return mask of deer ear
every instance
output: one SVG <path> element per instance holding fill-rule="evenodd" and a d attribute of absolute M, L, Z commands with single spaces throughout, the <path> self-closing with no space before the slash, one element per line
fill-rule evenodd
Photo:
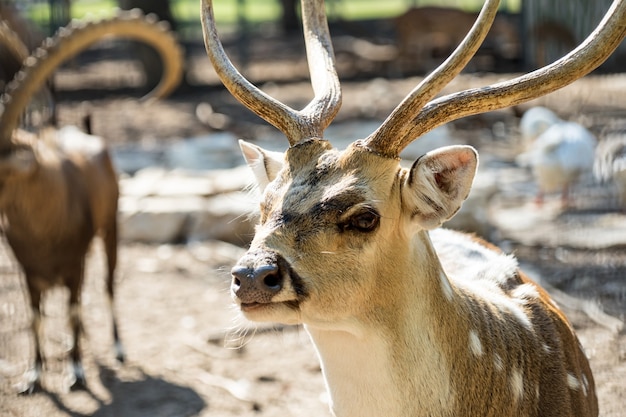
<path fill-rule="evenodd" d="M 276 176 L 282 167 L 284 162 L 284 154 L 280 152 L 268 151 L 258 146 L 242 140 L 240 140 L 239 144 L 246 162 L 253 172 L 260 190 L 264 190 L 267 185 L 276 178 Z"/>
<path fill-rule="evenodd" d="M 413 164 L 403 186 L 402 193 L 404 210 L 407 210 L 418 224 L 425 229 L 434 229 L 452 217 L 460 208 L 462 203 L 468 196 L 478 163 L 478 154 L 471 146 L 449 146 L 432 151 L 421 157 Z"/>

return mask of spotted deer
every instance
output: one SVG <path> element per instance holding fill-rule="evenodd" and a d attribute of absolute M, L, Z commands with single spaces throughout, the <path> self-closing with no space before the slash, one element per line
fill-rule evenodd
<path fill-rule="evenodd" d="M 463 68 L 484 38 L 497 11 L 498 0 L 487 0 L 473 28 L 449 58 L 419 84 L 372 134 L 349 145 L 345 150 L 335 150 L 322 134 L 339 110 L 341 95 L 323 1 L 302 0 L 303 26 L 314 97 L 303 110 L 295 110 L 271 97 L 245 79 L 232 64 L 218 39 L 211 0 L 203 0 L 202 19 L 206 50 L 219 77 L 234 96 L 285 134 L 290 146 L 283 155 L 242 141 L 241 148 L 262 192 L 259 223 L 249 249 L 232 269 L 231 295 L 245 317 L 251 320 L 303 324 L 318 352 L 334 416 L 597 416 L 598 408 L 591 367 L 571 325 L 547 293 L 519 270 L 515 259 L 473 236 L 438 228 L 455 214 L 467 196 L 478 164 L 476 151 L 468 146 L 445 147 L 425 154 L 408 169 L 400 166 L 399 152 L 417 137 L 442 124 L 461 117 L 521 103 L 563 87 L 597 67 L 618 45 L 626 33 L 626 1 L 616 0 L 598 28 L 582 45 L 554 64 L 509 81 L 434 98 Z"/>

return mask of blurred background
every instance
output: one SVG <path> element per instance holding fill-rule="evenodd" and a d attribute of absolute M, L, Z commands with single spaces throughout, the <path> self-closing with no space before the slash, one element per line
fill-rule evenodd
<path fill-rule="evenodd" d="M 510 45 L 511 50 L 501 57 L 514 62 L 518 69 L 530 69 L 551 62 L 576 45 L 595 27 L 610 4 L 610 0 L 574 0 L 563 3 L 547 0 L 502 0 L 500 12 L 515 33 L 518 45 Z M 89 16 L 111 16 L 115 8 L 129 9 L 139 8 L 148 13 L 154 13 L 171 24 L 183 44 L 196 45 L 201 39 L 198 2 L 194 0 L 21 0 L 1 0 L 5 7 L 14 7 L 44 35 L 52 35 L 59 27 L 64 26 L 73 18 L 79 19 Z M 467 12 L 477 12 L 483 4 L 480 0 L 394 0 L 382 2 L 371 0 L 332 0 L 327 2 L 328 16 L 332 26 L 341 34 L 348 34 L 380 44 L 395 44 L 402 31 L 393 19 L 413 8 L 432 6 L 457 9 Z M 239 52 L 241 60 L 245 62 L 249 59 L 246 38 L 281 34 L 286 35 L 298 30 L 300 24 L 298 18 L 299 1 L 295 0 L 215 0 L 216 19 L 224 34 L 234 33 L 240 44 Z M 608 70 L 616 70 L 623 61 L 624 46 L 602 67 Z"/>
<path fill-rule="evenodd" d="M 0 0 L 0 15 L 19 36 L 30 52 L 73 20 L 113 18 L 117 9 L 141 9 L 167 22 L 183 52 L 184 75 L 172 95 L 147 105 L 138 100 L 160 81 L 164 67 L 158 54 L 145 44 L 109 37 L 60 66 L 48 82 L 46 97 L 32 101 L 22 125 L 30 131 L 71 126 L 103 138 L 110 148 L 120 181 L 120 261 L 115 306 L 129 361 L 122 366 L 113 362 L 104 285 L 104 261 L 98 241 L 88 258 L 83 307 L 86 336 L 84 345 L 88 392 L 67 391 L 67 293 L 61 288 L 44 299 L 46 365 L 43 382 L 46 393 L 17 397 L 14 389 L 34 360 L 28 301 L 23 275 L 7 244 L 0 246 L 0 415 L 15 416 L 314 416 L 329 415 L 319 364 L 304 332 L 297 326 L 258 327 L 236 320 L 228 298 L 229 270 L 246 248 L 254 232 L 256 195 L 246 188 L 252 180 L 236 143 L 241 138 L 274 150 L 286 150 L 287 142 L 278 131 L 242 106 L 224 89 L 205 54 L 198 0 Z M 563 89 L 523 105 L 456 120 L 416 140 L 401 155 L 406 166 L 433 147 L 467 143 L 479 149 L 481 161 L 474 188 L 460 213 L 446 226 L 478 234 L 518 257 L 524 270 L 547 287 L 573 323 L 590 358 L 598 388 L 603 417 L 626 417 L 622 399 L 626 396 L 626 337 L 622 325 L 626 314 L 626 74 L 626 42 L 594 73 Z M 372 132 L 407 94 L 454 49 L 469 29 L 483 3 L 479 0 L 327 0 L 327 12 L 343 93 L 343 106 L 325 136 L 339 149 Z M 502 0 L 499 15 L 484 44 L 461 75 L 444 89 L 443 94 L 496 83 L 554 62 L 584 40 L 609 8 L 611 0 Z M 299 2 L 292 0 L 214 0 L 217 26 L 227 53 L 245 76 L 269 94 L 295 108 L 303 108 L 312 97 L 299 19 Z M 565 182 L 570 193 L 564 200 L 561 187 L 540 194 L 544 186 L 534 167 L 547 162 L 567 170 L 579 162 L 586 168 Z M 537 143 L 561 141 L 563 123 L 575 123 L 582 134 L 561 142 L 589 141 L 591 152 L 565 145 L 565 163 Z M 0 92 L 4 90 L 22 66 L 0 41 Z M 549 123 L 527 123 L 540 128 L 526 129 L 522 118 L 535 108 L 550 109 Z"/>

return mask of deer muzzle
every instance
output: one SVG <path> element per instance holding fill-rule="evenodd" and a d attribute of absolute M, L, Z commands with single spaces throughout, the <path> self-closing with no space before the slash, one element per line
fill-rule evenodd
<path fill-rule="evenodd" d="M 267 249 L 258 249 L 250 251 L 243 256 L 232 269 L 231 293 L 234 300 L 240 307 L 243 312 L 250 313 L 254 310 L 258 311 L 262 308 L 266 307 L 274 311 L 282 311 L 283 307 L 291 311 L 299 309 L 300 303 L 308 297 L 308 291 L 305 282 L 286 259 L 278 253 Z"/>
<path fill-rule="evenodd" d="M 231 270 L 232 277 L 231 291 L 236 300 L 243 305 L 265 304 L 271 303 L 274 297 L 283 290 L 285 279 L 285 270 L 280 266 L 286 263 L 277 253 L 266 251 L 247 252 Z"/>

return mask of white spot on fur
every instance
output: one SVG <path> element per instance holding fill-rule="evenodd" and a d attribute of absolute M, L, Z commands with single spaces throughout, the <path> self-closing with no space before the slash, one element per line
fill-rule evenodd
<path fill-rule="evenodd" d="M 501 372 L 504 368 L 502 359 L 500 355 L 496 354 L 495 353 L 494 360 L 494 365 L 496 370 Z"/>
<path fill-rule="evenodd" d="M 483 349 L 482 344 L 479 338 L 478 334 L 475 330 L 471 330 L 469 333 L 469 344 L 471 352 L 476 356 L 482 356 L 483 354 Z"/>
<path fill-rule="evenodd" d="M 555 301 L 551 298 L 550 297 L 549 301 L 555 308 L 560 309 L 560 308 L 557 302 Z"/>
<path fill-rule="evenodd" d="M 576 376 L 568 372 L 567 377 L 567 383 L 570 389 L 575 390 L 579 390 L 581 385 L 580 381 L 578 380 Z"/>
<path fill-rule="evenodd" d="M 501 306 L 506 311 L 510 312 L 520 323 L 523 326 L 529 330 L 533 331 L 533 327 L 529 317 L 526 313 L 526 311 L 519 307 L 514 305 L 510 300 L 506 300 L 506 302 L 502 303 Z"/>
<path fill-rule="evenodd" d="M 513 257 L 490 249 L 471 239 L 468 235 L 445 229 L 437 229 L 430 232 L 431 240 L 446 272 L 453 283 L 466 283 L 470 281 L 474 284 L 481 284 L 488 283 L 499 285 L 508 281 L 516 272 L 518 268 L 517 260 Z"/>
<path fill-rule="evenodd" d="M 446 275 L 442 273 L 440 276 L 440 281 L 442 289 L 444 295 L 448 301 L 452 301 L 453 297 L 453 291 L 447 276 Z"/>
<path fill-rule="evenodd" d="M 588 380 L 585 374 L 583 374 L 582 377 L 582 385 L 583 393 L 586 397 L 588 395 L 588 391 L 589 385 Z"/>
<path fill-rule="evenodd" d="M 451 285 L 466 293 L 481 299 L 494 306 L 503 313 L 508 313 L 517 319 L 526 328 L 532 331 L 532 325 L 523 305 L 510 297 L 505 290 L 511 279 L 515 279 L 518 266 L 516 259 L 512 257 L 490 249 L 473 240 L 466 235 L 445 229 L 437 229 L 430 232 L 430 237 Z M 520 294 L 528 295 L 532 292 L 530 288 L 522 288 Z"/>
<path fill-rule="evenodd" d="M 514 401 L 517 402 L 521 401 L 523 399 L 524 389 L 523 375 L 519 370 L 513 369 L 511 374 L 510 381 L 511 389 L 513 396 Z"/>
<path fill-rule="evenodd" d="M 522 301 L 528 301 L 532 299 L 539 299 L 540 297 L 536 287 L 530 283 L 525 284 L 521 285 L 516 288 L 511 292 L 511 296 Z"/>
<path fill-rule="evenodd" d="M 529 316 L 525 310 L 521 308 L 515 308 L 514 306 L 507 304 L 503 304 L 504 310 L 510 313 L 518 320 L 521 325 L 532 332 L 534 332 L 533 326 Z"/>

